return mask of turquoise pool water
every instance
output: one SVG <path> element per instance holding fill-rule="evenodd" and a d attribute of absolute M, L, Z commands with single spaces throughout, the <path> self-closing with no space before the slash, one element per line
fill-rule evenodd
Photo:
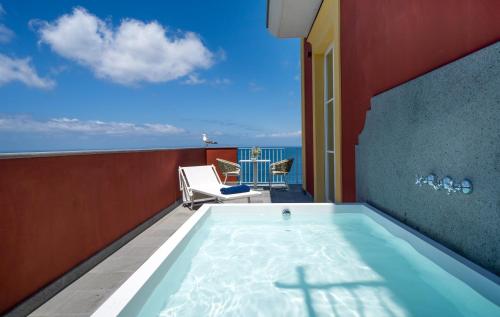
<path fill-rule="evenodd" d="M 306 212 L 294 213 L 289 220 L 283 220 L 280 214 L 231 210 L 210 213 L 196 232 L 178 255 L 168 271 L 166 267 L 157 271 L 146 288 L 121 312 L 123 316 L 372 316 L 496 316 L 500 316 L 500 308 L 419 253 L 407 242 L 394 236 L 368 216 L 361 213 Z"/>

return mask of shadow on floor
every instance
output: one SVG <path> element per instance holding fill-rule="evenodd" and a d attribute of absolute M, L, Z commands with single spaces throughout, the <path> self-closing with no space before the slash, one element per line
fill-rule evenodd
<path fill-rule="evenodd" d="M 301 185 L 290 185 L 289 190 L 280 189 L 280 188 L 270 190 L 270 199 L 272 203 L 308 203 L 312 202 L 312 198 L 303 191 Z"/>

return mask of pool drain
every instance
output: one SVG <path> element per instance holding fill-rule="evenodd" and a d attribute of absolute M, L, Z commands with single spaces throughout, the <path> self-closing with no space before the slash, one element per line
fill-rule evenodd
<path fill-rule="evenodd" d="M 291 211 L 287 208 L 286 208 L 282 210 L 282 215 L 283 219 L 287 220 L 288 219 L 291 217 Z"/>

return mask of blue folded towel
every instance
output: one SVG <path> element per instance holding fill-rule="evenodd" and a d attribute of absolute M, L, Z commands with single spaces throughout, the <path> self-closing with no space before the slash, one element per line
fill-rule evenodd
<path fill-rule="evenodd" d="M 222 188 L 221 187 L 220 192 L 225 195 L 241 193 L 249 192 L 250 191 L 250 187 L 246 185 L 237 185 L 235 186 L 228 187 Z"/>

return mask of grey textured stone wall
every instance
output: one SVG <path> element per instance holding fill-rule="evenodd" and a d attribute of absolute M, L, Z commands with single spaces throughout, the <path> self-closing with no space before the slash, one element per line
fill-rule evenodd
<path fill-rule="evenodd" d="M 500 42 L 497 43 L 372 98 L 372 108 L 367 114 L 366 122 L 356 150 L 357 192 L 358 200 L 369 203 L 393 216 L 496 274 L 500 276 Z M 473 181 L 474 191 L 471 195 L 457 194 L 447 195 L 445 191 L 434 191 L 428 184 L 421 187 L 415 186 L 415 175 L 433 173 L 440 177 L 448 175 L 457 180 L 467 178 Z"/>

